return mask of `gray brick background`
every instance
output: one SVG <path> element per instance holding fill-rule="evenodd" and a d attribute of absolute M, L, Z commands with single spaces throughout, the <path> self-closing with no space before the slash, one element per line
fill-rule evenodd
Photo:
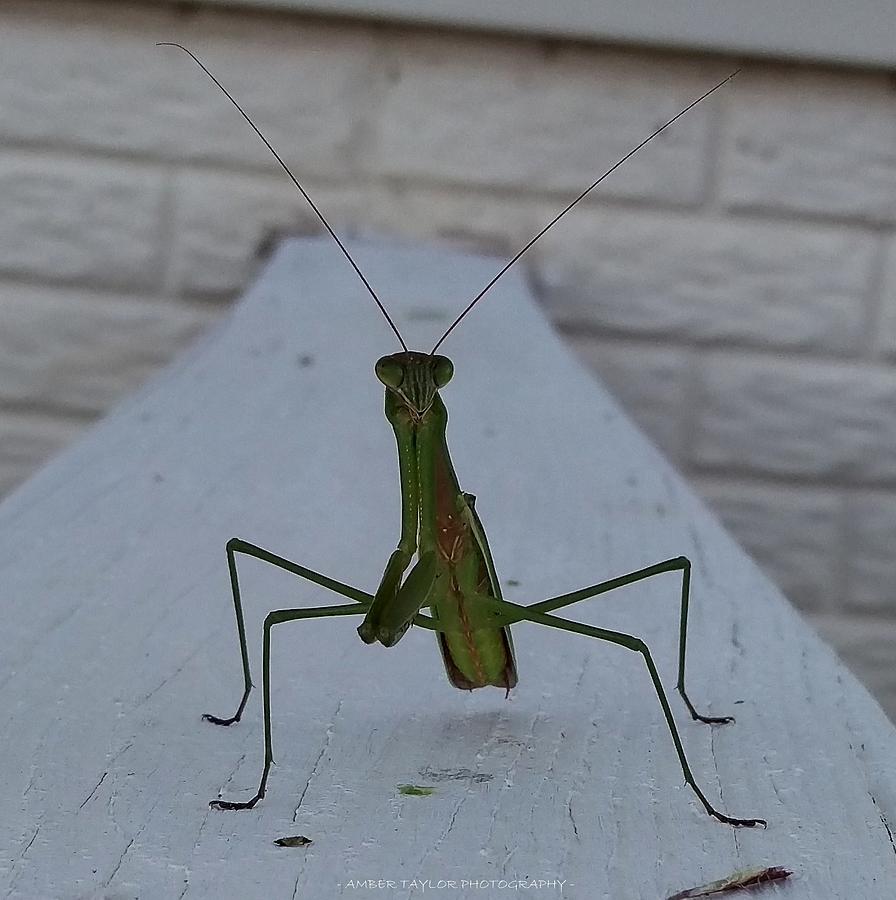
<path fill-rule="evenodd" d="M 510 254 L 601 172 L 667 118 L 739 65 L 744 73 L 632 160 L 528 254 L 525 268 L 548 313 L 576 350 L 691 480 L 749 551 L 828 637 L 896 717 L 896 564 L 890 551 L 896 520 L 896 95 L 891 76 L 876 72 L 397 27 L 294 16 L 126 3 L 8 2 L 0 13 L 0 492 L 13 487 L 219 317 L 252 278 L 272 237 L 284 231 L 317 232 L 316 220 L 239 117 L 184 54 L 153 42 L 176 39 L 194 49 L 244 104 L 341 232 L 440 240 Z"/>

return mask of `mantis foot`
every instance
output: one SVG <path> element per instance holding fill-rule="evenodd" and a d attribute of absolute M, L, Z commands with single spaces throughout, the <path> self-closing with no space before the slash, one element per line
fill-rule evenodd
<path fill-rule="evenodd" d="M 232 725 L 240 720 L 240 715 L 238 714 L 228 718 L 221 718 L 205 712 L 202 716 L 203 720 L 217 725 L 226 726 Z"/>
<path fill-rule="evenodd" d="M 732 716 L 723 716 L 719 717 L 705 716 L 694 711 L 692 711 L 692 717 L 696 720 L 710 725 L 717 724 L 724 724 L 735 723 L 736 719 Z"/>
<path fill-rule="evenodd" d="M 251 809 L 265 796 L 267 779 L 270 767 L 273 763 L 273 759 L 267 759 L 264 768 L 260 784 L 256 795 L 248 801 L 244 802 L 227 801 L 218 799 L 209 802 L 209 807 L 214 809 L 225 810 L 232 810 Z"/>
<path fill-rule="evenodd" d="M 734 716 L 705 716 L 698 712 L 681 686 L 679 686 L 678 690 L 690 713 L 693 719 L 710 725 L 717 724 L 727 724 L 736 722 Z"/>
<path fill-rule="evenodd" d="M 767 829 L 767 821 L 761 818 L 747 819 L 742 819 L 731 817 L 713 810 L 709 810 L 711 815 L 722 822 L 737 827 L 753 827 L 760 826 Z"/>
<path fill-rule="evenodd" d="M 249 801 L 245 802 L 239 802 L 219 800 L 214 800 L 209 802 L 209 807 L 221 810 L 229 810 L 252 809 L 256 804 L 263 797 L 263 793 L 259 793 Z"/>

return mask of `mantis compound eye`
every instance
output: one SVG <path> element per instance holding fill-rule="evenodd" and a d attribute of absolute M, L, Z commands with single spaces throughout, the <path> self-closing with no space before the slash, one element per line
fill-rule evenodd
<path fill-rule="evenodd" d="M 437 388 L 440 389 L 446 385 L 453 377 L 454 369 L 453 363 L 447 357 L 437 355 L 433 357 L 432 370 L 433 378 Z"/>
<path fill-rule="evenodd" d="M 396 389 L 400 386 L 404 379 L 404 366 L 393 358 L 388 355 L 379 359 L 375 366 L 375 373 L 378 379 L 386 386 L 390 388 Z"/>

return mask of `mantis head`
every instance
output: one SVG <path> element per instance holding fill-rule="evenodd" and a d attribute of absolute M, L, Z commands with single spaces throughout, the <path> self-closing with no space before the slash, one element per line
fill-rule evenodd
<path fill-rule="evenodd" d="M 454 372 L 453 362 L 445 356 L 413 351 L 404 351 L 382 357 L 376 362 L 375 373 L 380 381 L 400 398 L 415 417 L 420 417 L 428 411 L 434 400 L 436 393 L 450 381 Z"/>

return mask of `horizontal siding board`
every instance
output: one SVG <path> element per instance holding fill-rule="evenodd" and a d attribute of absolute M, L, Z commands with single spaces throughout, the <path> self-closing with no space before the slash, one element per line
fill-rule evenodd
<path fill-rule="evenodd" d="M 896 60 L 896 43 L 892 40 L 894 20 L 892 0 L 861 0 L 848 4 L 826 4 L 823 10 L 812 0 L 751 0 L 691 0 L 658 4 L 649 0 L 633 0 L 627 4 L 594 3 L 589 0 L 569 0 L 561 4 L 548 4 L 538 0 L 494 0 L 486 5 L 479 0 L 454 0 L 437 4 L 423 0 L 203 0 L 209 5 L 282 9 L 319 14 L 371 18 L 437 26 L 460 27 L 695 50 L 822 61 L 853 65 L 890 67 Z"/>

